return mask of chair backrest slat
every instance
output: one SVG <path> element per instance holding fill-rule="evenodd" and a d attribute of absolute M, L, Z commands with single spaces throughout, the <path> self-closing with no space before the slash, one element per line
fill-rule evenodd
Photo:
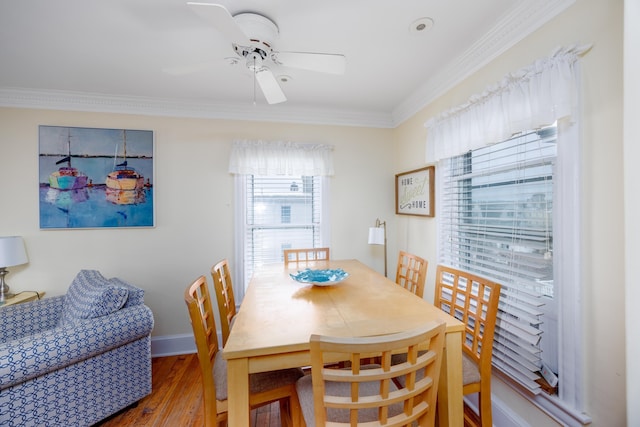
<path fill-rule="evenodd" d="M 438 265 L 436 275 L 434 305 L 461 321 L 465 326 L 465 334 L 463 338 L 463 349 L 466 354 L 479 365 L 480 372 L 484 369 L 490 369 L 491 358 L 501 285 L 482 277 L 450 267 Z"/>
<path fill-rule="evenodd" d="M 312 335 L 310 340 L 315 418 L 316 425 L 325 425 L 327 419 L 344 423 L 335 425 L 358 425 L 377 420 L 386 425 L 408 425 L 417 420 L 421 426 L 433 426 L 435 418 L 435 404 L 444 343 L 445 324 L 441 322 L 431 322 L 416 329 L 395 334 L 369 337 L 335 337 Z M 392 364 L 392 354 L 407 353 L 407 362 Z M 380 362 L 376 365 L 360 366 L 361 359 L 374 358 Z M 351 361 L 350 366 L 344 369 L 338 361 Z M 404 386 L 394 379 L 404 377 Z"/>
<path fill-rule="evenodd" d="M 328 260 L 330 259 L 330 248 L 326 247 L 321 248 L 292 249 L 286 249 L 283 251 L 284 257 L 284 263 L 286 268 L 290 263 L 303 263 L 311 261 Z"/>
<path fill-rule="evenodd" d="M 400 251 L 397 266 L 396 279 L 396 283 L 409 291 L 422 298 L 423 296 L 427 272 L 428 262 L 424 259 L 416 255 L 408 253 L 404 251 Z"/>
<path fill-rule="evenodd" d="M 227 259 L 223 259 L 211 268 L 211 274 L 215 290 L 220 318 L 222 337 L 222 345 L 225 345 L 229 335 L 233 319 L 237 313 L 234 295 L 232 278 L 230 273 L 229 264 Z"/>
<path fill-rule="evenodd" d="M 201 276 L 185 289 L 184 297 L 188 310 L 196 344 L 197 352 L 202 376 L 204 396 L 205 420 L 207 426 L 214 426 L 218 417 L 217 412 L 216 390 L 213 375 L 214 360 L 219 349 L 215 319 L 210 294 L 205 276 Z"/>

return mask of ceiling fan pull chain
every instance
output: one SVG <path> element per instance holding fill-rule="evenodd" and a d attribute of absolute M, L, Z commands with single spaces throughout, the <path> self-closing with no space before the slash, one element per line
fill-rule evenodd
<path fill-rule="evenodd" d="M 253 78 L 253 105 L 255 106 L 257 105 L 256 100 L 256 81 L 257 79 L 255 65 L 256 60 L 254 55 L 254 59 Z"/>

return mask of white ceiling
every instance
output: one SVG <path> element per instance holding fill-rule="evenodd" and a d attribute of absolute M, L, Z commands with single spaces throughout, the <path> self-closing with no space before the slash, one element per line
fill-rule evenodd
<path fill-rule="evenodd" d="M 275 50 L 345 54 L 347 59 L 346 74 L 333 75 L 276 66 L 271 67 L 275 75 L 287 75 L 292 78 L 281 86 L 288 100 L 283 104 L 267 105 L 258 88 L 255 95 L 253 77 L 243 65 L 229 65 L 224 59 L 235 55 L 228 40 L 182 0 L 2 0 L 0 4 L 0 105 L 97 111 L 112 111 L 148 114 L 292 121 L 385 127 L 395 127 L 434 98 L 539 27 L 570 4 L 574 0 L 269 0 L 219 0 L 234 15 L 241 12 L 259 13 L 273 20 L 279 28 L 279 38 L 273 41 Z M 412 22 L 423 17 L 431 17 L 435 24 L 430 31 L 415 36 L 408 31 Z M 172 68 L 201 66 L 199 71 L 176 75 L 165 71 Z"/>

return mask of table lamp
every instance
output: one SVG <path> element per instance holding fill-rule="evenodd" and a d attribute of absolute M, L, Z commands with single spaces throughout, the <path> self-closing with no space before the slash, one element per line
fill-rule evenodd
<path fill-rule="evenodd" d="M 378 245 L 384 245 L 384 269 L 385 277 L 387 277 L 387 248 L 386 225 L 386 221 L 381 222 L 378 218 L 376 220 L 375 226 L 369 228 L 369 234 L 368 243 Z"/>
<path fill-rule="evenodd" d="M 5 302 L 5 300 L 14 296 L 13 294 L 9 292 L 9 287 L 5 282 L 5 277 L 8 272 L 6 267 L 10 267 L 24 264 L 28 262 L 28 260 L 24 244 L 22 237 L 16 236 L 11 236 L 7 237 L 0 237 L 0 304 Z"/>

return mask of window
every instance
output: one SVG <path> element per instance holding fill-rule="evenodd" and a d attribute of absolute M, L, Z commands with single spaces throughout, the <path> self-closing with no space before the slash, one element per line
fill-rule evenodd
<path fill-rule="evenodd" d="M 323 200 L 323 178 L 316 176 L 312 177 L 270 176 L 248 175 L 244 180 L 245 207 L 243 231 L 244 237 L 244 283 L 246 287 L 254 269 L 260 265 L 283 261 L 283 248 L 321 247 L 323 242 L 323 216 L 322 212 Z"/>
<path fill-rule="evenodd" d="M 282 224 L 291 223 L 291 206 L 281 206 L 281 220 Z"/>
<path fill-rule="evenodd" d="M 498 349 L 493 360 L 498 368 L 494 372 L 523 397 L 542 409 L 563 425 L 580 426 L 591 422 L 585 411 L 583 388 L 584 359 L 587 352 L 582 339 L 583 309 L 582 304 L 582 206 L 580 115 L 581 98 L 580 59 L 591 46 L 573 46 L 555 49 L 553 54 L 506 76 L 469 100 L 427 121 L 427 163 L 439 162 L 437 169 L 438 200 L 436 204 L 439 232 L 443 226 L 451 229 L 439 234 L 439 251 L 445 252 L 447 244 L 454 255 L 443 255 L 442 262 L 459 263 L 461 268 L 473 268 L 491 277 L 493 269 L 506 287 L 502 300 Z M 535 370 L 544 362 L 560 379 L 557 396 L 540 393 L 535 384 Z M 498 200 L 481 200 L 488 194 L 497 198 L 518 187 L 525 193 L 512 197 L 511 208 Z M 527 155 L 509 160 L 511 150 L 521 145 Z M 507 219 L 511 220 L 515 235 L 505 243 Z M 528 132 L 525 130 L 542 128 L 556 122 L 555 131 Z M 445 183 L 457 196 L 446 199 Z M 487 165 L 489 174 L 482 183 L 482 165 Z M 509 178 L 507 174 L 517 172 L 522 178 Z M 486 146 L 509 138 L 510 142 Z M 542 143 L 535 153 L 536 138 Z M 448 204 L 452 215 L 443 213 Z M 552 148 L 542 148 L 555 145 L 556 154 L 551 153 Z M 545 189 L 550 183 L 551 193 Z M 556 132 L 554 137 L 546 132 Z"/>
<path fill-rule="evenodd" d="M 554 296 L 553 241 L 554 171 L 556 160 L 556 126 L 517 136 L 504 142 L 477 149 L 441 162 L 442 186 L 439 244 L 440 262 L 492 279 L 503 285 L 494 345 L 493 364 L 534 394 L 540 393 L 541 388 L 538 382 L 543 363 L 553 371 L 558 372 L 556 341 L 557 337 Z"/>
<path fill-rule="evenodd" d="M 255 268 L 265 263 L 282 261 L 284 248 L 329 246 L 329 182 L 334 173 L 333 164 L 333 146 L 325 144 L 310 144 L 282 141 L 245 141 L 233 142 L 228 171 L 234 175 L 235 262 L 234 267 L 234 291 L 238 304 L 243 300 L 245 289 Z"/>

